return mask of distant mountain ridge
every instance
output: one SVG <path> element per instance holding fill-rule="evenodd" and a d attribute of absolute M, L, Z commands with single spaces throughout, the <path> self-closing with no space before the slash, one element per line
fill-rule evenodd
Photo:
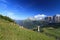
<path fill-rule="evenodd" d="M 54 16 L 56 15 L 52 16 L 42 17 L 44 18 L 39 20 L 32 18 L 33 19 L 29 18 L 28 18 L 25 20 L 17 20 L 16 23 L 20 25 L 26 27 L 24 28 L 32 29 L 38 26 L 45 27 L 49 27 L 49 26 L 53 27 L 58 28 L 60 26 L 60 24 L 59 26 L 60 22 L 55 22 L 55 20 L 59 21 L 58 20 L 60 21 L 60 15 L 58 15 Z M 39 18 L 41 16 L 40 14 Z M 45 19 L 46 17 L 47 19 L 48 20 Z M 57 19 L 57 17 L 58 17 L 58 18 Z M 54 20 L 54 18 L 55 18 L 55 19 Z M 58 26 L 58 27 L 57 27 L 57 26 Z"/>

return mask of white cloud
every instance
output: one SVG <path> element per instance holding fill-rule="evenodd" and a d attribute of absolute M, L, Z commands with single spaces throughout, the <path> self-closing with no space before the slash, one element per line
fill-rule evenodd
<path fill-rule="evenodd" d="M 31 17 L 27 18 L 30 20 L 35 20 L 35 18 Z"/>
<path fill-rule="evenodd" d="M 39 14 L 32 17 L 29 17 L 30 20 L 41 20 L 45 18 L 47 16 L 43 14 Z"/>
<path fill-rule="evenodd" d="M 19 20 L 20 18 L 18 16 L 11 12 L 7 12 L 6 16 L 7 16 L 13 19 Z"/>
<path fill-rule="evenodd" d="M 35 15 L 34 18 L 39 18 L 41 19 L 47 16 L 43 14 L 37 14 L 39 15 Z"/>
<path fill-rule="evenodd" d="M 20 20 L 20 17 L 14 13 L 9 11 L 3 11 L 5 12 L 0 12 L 1 15 L 10 17 L 11 18 L 16 20 Z"/>
<path fill-rule="evenodd" d="M 60 16 L 60 14 L 56 14 L 56 16 Z"/>

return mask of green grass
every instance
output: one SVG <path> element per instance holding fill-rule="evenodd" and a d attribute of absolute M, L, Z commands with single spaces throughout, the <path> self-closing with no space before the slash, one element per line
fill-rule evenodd
<path fill-rule="evenodd" d="M 54 29 L 52 29 L 52 30 L 48 28 L 44 28 L 44 33 L 47 33 L 53 36 L 58 37 L 60 38 L 60 28 Z"/>
<path fill-rule="evenodd" d="M 56 40 L 52 37 L 49 37 L 44 34 L 35 32 L 34 31 L 23 28 L 20 27 L 22 26 L 18 27 L 20 26 L 11 22 L 5 21 L 4 19 L 0 19 L 0 40 Z"/>

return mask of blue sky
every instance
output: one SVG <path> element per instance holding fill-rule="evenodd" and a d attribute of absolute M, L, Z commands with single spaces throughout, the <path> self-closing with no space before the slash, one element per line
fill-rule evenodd
<path fill-rule="evenodd" d="M 13 19 L 20 20 L 18 19 L 22 20 L 25 19 L 29 17 L 32 17 L 36 15 L 43 15 L 41 14 L 51 16 L 56 14 L 60 14 L 60 0 L 0 0 L 0 14 L 11 17 Z"/>

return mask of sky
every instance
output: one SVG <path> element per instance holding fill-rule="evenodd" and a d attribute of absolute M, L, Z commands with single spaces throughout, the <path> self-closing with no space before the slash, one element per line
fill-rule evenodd
<path fill-rule="evenodd" d="M 13 19 L 20 20 L 21 20 L 25 19 L 29 17 L 33 17 L 34 15 L 34 17 L 38 16 L 42 17 L 41 16 L 43 17 L 48 16 L 52 16 L 56 14 L 60 14 L 60 0 L 0 0 L 0 14 L 5 15 L 3 16 L 7 16 Z"/>

